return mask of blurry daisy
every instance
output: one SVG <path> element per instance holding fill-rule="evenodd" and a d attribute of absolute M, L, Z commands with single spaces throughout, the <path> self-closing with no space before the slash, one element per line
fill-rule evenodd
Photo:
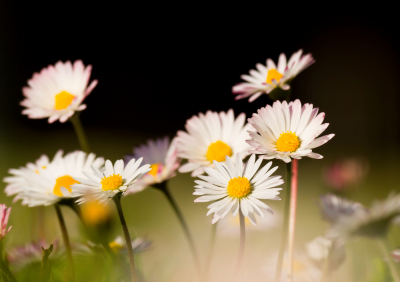
<path fill-rule="evenodd" d="M 80 204 L 89 201 L 97 201 L 100 203 L 104 203 L 119 193 L 124 194 L 127 189 L 142 176 L 151 170 L 150 165 L 147 164 L 139 167 L 142 162 L 142 157 L 139 160 L 131 159 L 124 169 L 124 160 L 116 160 L 114 167 L 109 159 L 105 163 L 105 171 L 100 171 L 97 167 L 92 166 L 93 173 L 87 172 L 87 169 L 84 169 L 83 173 L 86 177 L 86 179 L 78 177 L 74 178 L 76 184 L 72 186 L 74 196 L 83 196 L 76 202 Z"/>
<path fill-rule="evenodd" d="M 231 210 L 235 218 L 240 209 L 244 217 L 246 217 L 254 224 L 256 224 L 256 219 L 254 213 L 261 217 L 265 217 L 262 210 L 273 213 L 270 207 L 263 203 L 258 199 L 281 200 L 278 196 L 282 188 L 273 188 L 284 183 L 280 176 L 270 176 L 276 171 L 278 167 L 271 168 L 272 162 L 270 162 L 258 171 L 262 161 L 261 157 L 255 163 L 255 156 L 253 153 L 244 167 L 242 161 L 237 161 L 235 166 L 230 157 L 226 156 L 226 166 L 225 164 L 214 161 L 216 169 L 210 168 L 204 168 L 208 176 L 198 175 L 203 180 L 196 180 L 195 192 L 192 195 L 203 195 L 195 200 L 195 202 L 203 202 L 216 201 L 207 207 L 209 210 L 207 215 L 214 213 L 212 224 L 225 217 Z M 238 153 L 237 159 L 242 159 Z"/>
<path fill-rule="evenodd" d="M 266 213 L 264 217 L 256 217 L 257 225 L 253 225 L 248 218 L 245 218 L 246 234 L 252 233 L 263 232 L 263 233 L 267 232 L 271 232 L 275 230 L 275 228 L 279 227 L 281 220 L 280 216 L 276 214 L 271 215 Z M 239 215 L 235 216 L 237 217 L 232 217 L 228 216 L 223 218 L 219 220 L 217 227 L 217 236 L 226 237 L 233 237 L 240 238 L 240 229 L 239 231 L 240 224 Z"/>
<path fill-rule="evenodd" d="M 322 270 L 309 260 L 306 254 L 302 253 L 294 253 L 293 269 L 293 273 L 294 281 L 299 282 L 321 282 Z M 264 265 L 264 281 L 274 281 L 276 262 L 277 253 L 269 257 L 268 261 Z M 287 279 L 289 271 L 289 261 L 286 253 L 283 262 L 282 273 L 280 281 L 288 281 Z"/>
<path fill-rule="evenodd" d="M 357 209 L 363 209 L 363 206 L 359 203 L 353 202 L 342 198 L 332 194 L 328 194 L 321 197 L 320 200 L 319 205 L 322 217 L 325 221 L 332 223 L 336 222 L 340 216 L 353 214 Z"/>
<path fill-rule="evenodd" d="M 218 113 L 209 111 L 205 114 L 200 113 L 199 116 L 194 116 L 186 122 L 186 128 L 187 132 L 179 131 L 176 140 L 176 145 L 178 152 L 178 156 L 183 159 L 187 159 L 188 163 L 184 164 L 179 169 L 179 173 L 192 171 L 192 176 L 196 176 L 204 173 L 204 167 L 214 167 L 213 161 L 223 162 L 226 156 L 232 157 L 232 161 L 235 162 L 236 154 L 240 152 L 242 157 L 248 156 L 248 151 L 251 147 L 245 141 L 248 136 L 247 130 L 251 129 L 251 125 L 245 124 L 245 113 L 240 114 L 235 120 L 232 108 L 227 113 L 223 112 Z"/>
<path fill-rule="evenodd" d="M 131 241 L 132 245 L 133 253 L 137 254 L 145 251 L 151 248 L 153 242 L 144 238 L 135 238 L 137 239 Z M 110 248 L 117 254 L 121 252 L 127 252 L 125 241 L 121 236 L 118 236 L 114 241 L 109 244 Z"/>
<path fill-rule="evenodd" d="M 394 260 L 398 263 L 400 263 L 400 249 L 397 249 L 395 250 L 391 253 Z"/>
<path fill-rule="evenodd" d="M 30 207 L 43 205 L 46 206 L 57 203 L 62 200 L 71 198 L 72 186 L 75 183 L 79 183 L 73 178 L 76 177 L 83 176 L 83 171 L 93 167 L 98 169 L 104 164 L 104 159 L 101 157 L 96 158 L 95 154 L 92 153 L 88 155 L 81 151 L 74 151 L 62 157 L 62 153 L 57 153 L 53 161 L 45 168 L 39 168 L 37 172 L 26 175 L 26 184 L 23 190 L 17 196 L 22 199 L 22 204 L 30 206 Z"/>
<path fill-rule="evenodd" d="M 27 181 L 32 173 L 38 174 L 39 170 L 43 170 L 47 168 L 50 163 L 49 159 L 46 155 L 42 155 L 35 163 L 27 163 L 25 167 L 21 167 L 18 169 L 9 169 L 9 173 L 13 175 L 13 176 L 6 177 L 2 180 L 8 184 L 4 190 L 7 196 L 17 195 L 12 202 L 19 200 L 19 194 L 25 189 L 27 185 L 31 184 Z M 61 157 L 64 151 L 59 150 L 56 154 L 53 160 L 55 160 Z"/>
<path fill-rule="evenodd" d="M 236 84 L 232 89 L 233 94 L 238 95 L 235 99 L 237 100 L 251 96 L 248 102 L 252 102 L 264 93 L 269 94 L 275 89 L 280 88 L 284 90 L 289 90 L 291 81 L 298 74 L 306 68 L 315 62 L 311 54 L 303 55 L 301 49 L 291 56 L 288 62 L 284 53 L 280 54 L 277 66 L 271 59 L 267 59 L 266 66 L 259 63 L 256 66 L 258 70 L 250 70 L 250 75 L 242 75 L 241 78 L 247 82 Z"/>
<path fill-rule="evenodd" d="M 326 238 L 319 236 L 312 241 L 307 244 L 306 247 L 307 253 L 309 258 L 314 261 L 320 263 L 324 261 L 328 258 L 330 248 L 332 247 L 332 241 Z"/>
<path fill-rule="evenodd" d="M 317 138 L 328 126 L 328 123 L 322 124 L 325 114 L 323 113 L 318 114 L 318 108 L 313 108 L 313 104 L 305 104 L 302 108 L 300 100 L 296 100 L 287 104 L 286 100 L 282 103 L 279 101 L 274 102 L 273 107 L 269 105 L 263 108 L 259 109 L 257 114 L 253 114 L 253 118 L 247 119 L 258 132 L 248 131 L 252 139 L 247 141 L 253 148 L 249 153 L 262 154 L 264 159 L 281 159 L 287 163 L 291 162 L 291 158 L 300 159 L 306 156 L 311 158 L 320 159 L 324 157 L 311 151 L 311 150 L 324 144 L 334 137 L 334 133 Z"/>
<path fill-rule="evenodd" d="M 112 221 L 113 213 L 109 205 L 105 206 L 101 204 L 96 201 L 91 201 L 86 203 L 81 206 L 81 215 L 83 222 L 89 226 L 95 226 L 95 227 L 99 226 L 106 225 Z"/>
<path fill-rule="evenodd" d="M 169 138 L 167 137 L 154 141 L 149 139 L 148 143 L 134 148 L 134 154 L 125 156 L 125 162 L 129 162 L 133 158 L 138 159 L 142 156 L 144 164 L 145 163 L 151 164 L 151 170 L 127 190 L 125 194 L 135 193 L 143 190 L 143 189 L 156 183 L 160 183 L 169 179 L 176 175 L 176 171 L 180 164 L 180 160 L 177 156 L 177 151 L 173 140 L 170 144 Z"/>
<path fill-rule="evenodd" d="M 60 61 L 55 64 L 55 66 L 50 65 L 46 68 L 42 69 L 40 73 L 34 73 L 32 78 L 28 82 L 28 87 L 23 87 L 23 93 L 25 98 L 21 103 L 25 108 L 22 113 L 33 119 L 48 118 L 48 122 L 52 123 L 57 120 L 64 122 L 69 118 L 77 111 L 81 111 L 85 109 L 86 105 L 81 103 L 90 93 L 97 84 L 97 80 L 95 80 L 88 86 L 92 66 L 90 65 L 85 68 L 81 60 L 76 60 L 72 66 L 70 61 L 63 63 Z"/>
<path fill-rule="evenodd" d="M 13 227 L 11 226 L 7 228 L 9 218 L 11 211 L 11 207 L 7 208 L 8 207 L 4 204 L 0 204 L 0 225 L 1 223 L 0 230 L 0 240 L 2 240 L 11 229 Z"/>
<path fill-rule="evenodd" d="M 359 209 L 351 215 L 346 215 L 339 217 L 337 221 L 328 233 L 328 237 L 330 238 L 346 240 L 353 238 L 353 237 L 364 236 L 371 238 L 384 237 L 389 229 L 389 227 L 400 214 L 400 194 L 392 194 L 385 200 L 375 202 L 369 210 Z"/>
<path fill-rule="evenodd" d="M 330 165 L 324 172 L 325 182 L 331 187 L 337 190 L 344 190 L 349 187 L 357 185 L 366 175 L 368 171 L 368 164 L 367 160 L 360 158 L 346 158 L 348 159 L 339 160 Z"/>
<path fill-rule="evenodd" d="M 47 248 L 50 246 L 45 241 L 41 240 L 41 241 L 29 243 L 22 246 L 18 246 L 7 251 L 7 258 L 10 264 L 16 272 L 31 264 L 34 263 L 41 263 L 43 255 L 42 247 Z M 57 259 L 63 254 L 57 241 L 53 242 L 53 249 L 50 257 L 52 260 Z"/>

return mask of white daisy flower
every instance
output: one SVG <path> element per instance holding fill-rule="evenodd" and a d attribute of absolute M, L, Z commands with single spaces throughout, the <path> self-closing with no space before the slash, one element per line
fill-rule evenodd
<path fill-rule="evenodd" d="M 232 157 L 232 161 L 235 162 L 235 158 L 238 152 L 243 157 L 248 156 L 248 151 L 251 147 L 247 144 L 245 140 L 248 136 L 247 130 L 252 128 L 250 124 L 245 124 L 245 113 L 240 114 L 235 120 L 233 111 L 231 108 L 227 113 L 223 112 L 218 113 L 209 111 L 205 114 L 200 113 L 199 116 L 194 116 L 186 122 L 185 128 L 188 132 L 179 131 L 176 138 L 176 145 L 178 152 L 178 157 L 189 161 L 178 169 L 180 173 L 192 171 L 193 177 L 204 173 L 204 167 L 214 167 L 213 161 L 223 162 L 226 156 Z"/>
<path fill-rule="evenodd" d="M 258 70 L 250 70 L 250 75 L 242 75 L 241 78 L 246 81 L 246 82 L 235 85 L 232 89 L 233 94 L 236 94 L 236 100 L 251 96 L 248 102 L 252 102 L 264 93 L 269 95 L 274 89 L 279 88 L 286 90 L 290 89 L 290 85 L 291 81 L 295 76 L 315 62 L 311 54 L 302 55 L 303 50 L 300 50 L 292 55 L 287 63 L 287 60 L 285 54 L 280 54 L 277 66 L 271 59 L 267 59 L 265 66 L 259 63 L 256 66 Z"/>
<path fill-rule="evenodd" d="M 2 180 L 8 184 L 4 190 L 7 196 L 18 195 L 14 198 L 13 202 L 19 201 L 19 194 L 24 190 L 27 185 L 31 185 L 26 181 L 32 173 L 38 174 L 40 170 L 46 169 L 50 163 L 49 159 L 46 155 L 42 155 L 35 163 L 27 163 L 25 167 L 21 167 L 18 169 L 8 169 L 8 173 L 14 176 L 11 176 L 6 177 Z M 55 154 L 54 160 L 62 156 L 63 152 L 64 151 L 60 150 Z"/>
<path fill-rule="evenodd" d="M 22 204 L 30 206 L 30 207 L 43 205 L 46 206 L 57 203 L 62 200 L 71 198 L 71 186 L 78 181 L 74 180 L 75 177 L 83 176 L 82 171 L 91 167 L 101 168 L 105 160 L 101 157 L 96 158 L 95 154 L 92 153 L 88 155 L 82 151 L 77 151 L 69 153 L 62 157 L 62 152 L 59 151 L 52 162 L 45 168 L 41 168 L 37 171 L 26 175 L 26 184 L 21 192 L 19 192 L 18 197 L 22 199 Z"/>
<path fill-rule="evenodd" d="M 46 68 L 43 68 L 40 73 L 34 73 L 32 78 L 28 82 L 29 87 L 23 87 L 23 94 L 25 98 L 21 103 L 25 108 L 22 113 L 33 119 L 48 118 L 48 122 L 52 123 L 57 120 L 64 122 L 73 115 L 75 111 L 83 111 L 87 106 L 81 102 L 87 97 L 97 84 L 98 80 L 95 80 L 88 86 L 92 66 L 90 65 L 85 68 L 81 60 L 76 60 L 72 66 L 70 61 L 63 63 L 59 61 L 54 66 L 50 65 Z"/>
<path fill-rule="evenodd" d="M 317 138 L 328 126 L 328 123 L 322 124 L 325 113 L 318 114 L 318 108 L 313 108 L 313 104 L 305 104 L 302 108 L 300 100 L 296 100 L 287 104 L 286 100 L 282 103 L 279 101 L 274 102 L 273 106 L 268 105 L 258 110 L 248 121 L 258 132 L 248 131 L 252 139 L 246 141 L 254 148 L 248 153 L 263 154 L 264 159 L 281 159 L 287 163 L 291 162 L 291 158 L 300 159 L 306 156 L 311 158 L 320 159 L 324 157 L 311 151 L 311 150 L 324 144 L 334 137 L 334 133 Z"/>
<path fill-rule="evenodd" d="M 322 216 L 323 219 L 331 223 L 335 223 L 340 216 L 353 214 L 357 209 L 361 209 L 364 207 L 359 203 L 353 202 L 342 198 L 332 194 L 328 194 L 321 197 L 319 205 Z"/>
<path fill-rule="evenodd" d="M 169 137 L 162 138 L 164 139 L 149 140 L 148 143 L 134 148 L 134 154 L 125 156 L 125 161 L 128 162 L 133 158 L 138 159 L 142 156 L 144 164 L 149 162 L 151 170 L 147 174 L 142 177 L 133 185 L 129 187 L 125 194 L 129 194 L 136 193 L 143 190 L 143 189 L 156 183 L 160 183 L 169 179 L 175 176 L 180 163 L 180 157 L 178 159 L 176 147 L 174 144 L 174 139 L 170 144 Z"/>
<path fill-rule="evenodd" d="M 391 194 L 386 200 L 375 202 L 370 209 L 358 209 L 350 215 L 341 216 L 329 231 L 328 236 L 329 238 L 338 239 L 345 241 L 354 237 L 363 236 L 374 238 L 385 236 L 388 230 L 390 225 L 394 223 L 396 219 L 400 216 L 400 194 Z"/>
<path fill-rule="evenodd" d="M 263 203 L 258 199 L 281 200 L 278 196 L 282 188 L 273 188 L 284 183 L 280 176 L 270 176 L 276 171 L 278 167 L 271 168 L 272 162 L 270 162 L 258 171 L 263 159 L 259 158 L 255 163 L 255 156 L 253 153 L 244 167 L 242 161 L 237 161 L 235 166 L 230 157 L 226 156 L 226 164 L 214 161 L 216 169 L 210 168 L 205 168 L 206 176 L 198 175 L 203 180 L 196 180 L 195 192 L 192 195 L 203 195 L 195 200 L 195 202 L 203 202 L 216 201 L 207 207 L 209 210 L 207 215 L 214 213 L 212 224 L 225 217 L 231 210 L 234 217 L 237 215 L 240 209 L 243 215 L 249 219 L 254 224 L 256 224 L 254 213 L 261 217 L 265 217 L 262 210 L 273 213 L 270 207 Z M 238 154 L 237 159 L 242 159 Z"/>
<path fill-rule="evenodd" d="M 139 178 L 151 170 L 150 165 L 148 164 L 139 167 L 143 159 L 141 158 L 137 160 L 133 159 L 124 167 L 124 160 L 116 160 L 114 167 L 109 159 L 105 163 L 105 171 L 100 171 L 97 167 L 92 166 L 93 173 L 83 171 L 83 173 L 87 179 L 77 177 L 73 178 L 79 183 L 72 186 L 74 194 L 74 196 L 83 196 L 76 202 L 80 204 L 89 201 L 97 201 L 101 203 L 106 203 L 106 201 L 112 198 L 119 193 L 125 193 L 129 186 L 131 186 Z"/>

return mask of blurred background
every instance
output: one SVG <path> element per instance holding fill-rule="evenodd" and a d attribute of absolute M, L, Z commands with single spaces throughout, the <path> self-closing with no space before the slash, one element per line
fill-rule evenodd
<path fill-rule="evenodd" d="M 320 219 L 317 203 L 319 197 L 330 191 L 368 205 L 375 199 L 385 198 L 390 191 L 399 191 L 397 176 L 399 172 L 399 139 L 400 135 L 398 103 L 400 99 L 399 62 L 400 41 L 395 10 L 385 5 L 353 8 L 348 5 L 333 7 L 297 7 L 292 11 L 285 11 L 282 3 L 247 4 L 223 6 L 207 6 L 202 4 L 132 3 L 129 7 L 122 3 L 91 4 L 78 2 L 21 2 L 0 0 L 0 178 L 6 177 L 8 168 L 16 168 L 36 160 L 42 153 L 52 157 L 59 148 L 67 152 L 80 148 L 70 122 L 49 124 L 46 119 L 33 120 L 21 115 L 22 88 L 33 73 L 59 61 L 82 59 L 84 63 L 93 65 L 92 79 L 99 79 L 99 84 L 84 102 L 89 107 L 80 114 L 93 152 L 115 161 L 149 138 L 172 136 L 183 128 L 186 120 L 199 112 L 235 110 L 236 115 L 244 111 L 249 118 L 253 112 L 271 102 L 265 94 L 252 103 L 245 100 L 235 101 L 231 91 L 233 85 L 241 81 L 240 76 L 269 58 L 276 61 L 281 51 L 289 56 L 300 48 L 314 56 L 316 63 L 299 75 L 292 84 L 292 99 L 298 98 L 304 103 L 312 103 L 326 114 L 325 122 L 331 123 L 326 132 L 337 134 L 330 142 L 315 151 L 325 156 L 323 160 L 304 159 L 299 162 L 299 210 L 296 242 L 300 255 L 304 250 L 305 243 L 324 233 L 327 227 Z M 158 191 L 148 189 L 138 194 L 124 198 L 123 204 L 131 231 L 136 236 L 147 236 L 154 240 L 155 246 L 143 255 L 143 270 L 149 281 L 194 281 L 194 269 L 187 244 L 171 208 Z M 281 211 L 284 203 L 269 203 L 276 212 L 263 232 L 256 231 L 249 234 L 242 276 L 255 281 L 266 281 L 260 277 L 275 267 L 276 250 L 272 247 L 279 244 Z M 167 183 L 185 215 L 203 260 L 207 254 L 212 217 L 205 217 L 207 204 L 193 204 L 193 180 L 189 174 L 180 174 Z M 24 207 L 17 203 L 12 205 L 11 224 L 13 228 L 5 244 L 12 246 L 38 239 L 37 209 Z M 218 234 L 211 272 L 212 281 L 224 281 L 233 266 L 238 247 L 238 237 L 226 237 L 221 230 Z M 356 160 L 356 180 L 338 184 L 335 167 Z M 87 239 L 79 227 L 79 221 L 72 211 L 65 209 L 72 241 L 85 243 Z M 61 238 L 53 208 L 45 208 L 47 240 Z M 362 281 L 376 281 L 372 266 Z M 11 206 L 11 199 L 0 193 L 0 202 Z M 123 234 L 118 224 L 111 229 L 114 235 Z M 280 166 L 278 173 L 284 175 L 283 162 L 273 161 Z M 346 166 L 346 174 L 352 174 L 351 169 Z M 361 244 L 353 248 L 363 249 Z"/>

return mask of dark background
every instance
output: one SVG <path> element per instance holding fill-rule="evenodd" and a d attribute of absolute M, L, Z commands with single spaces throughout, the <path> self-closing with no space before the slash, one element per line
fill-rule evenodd
<path fill-rule="evenodd" d="M 375 133 L 384 134 L 392 142 L 399 137 L 399 130 L 384 124 L 398 118 L 395 105 L 398 101 L 399 36 L 396 13 L 389 7 L 360 7 L 354 9 L 349 5 L 333 7 L 304 6 L 300 7 L 279 7 L 279 3 L 265 3 L 261 6 L 244 2 L 242 6 L 212 7 L 198 5 L 161 5 L 154 3 L 147 5 L 132 3 L 128 7 L 115 1 L 105 5 L 80 2 L 31 2 L 1 1 L 0 6 L 0 47 L 1 127 L 7 127 L 11 121 L 14 126 L 57 130 L 71 125 L 57 122 L 49 127 L 46 120 L 31 120 L 20 114 L 22 107 L 18 104 L 22 99 L 21 89 L 32 74 L 55 62 L 80 59 L 93 66 L 92 79 L 99 79 L 99 84 L 85 101 L 88 107 L 81 115 L 85 127 L 109 127 L 150 133 L 170 134 L 183 127 L 185 120 L 193 115 L 209 109 L 219 111 L 234 108 L 237 113 L 245 111 L 248 115 L 271 101 L 265 95 L 251 104 L 244 100 L 235 102 L 231 93 L 231 86 L 241 81 L 240 76 L 269 57 L 276 61 L 281 51 L 289 56 L 300 48 L 312 53 L 316 60 L 315 64 L 299 76 L 293 83 L 293 98 L 301 98 L 302 102 L 311 102 L 327 113 L 327 122 L 338 119 L 355 128 L 342 132 L 346 134 L 358 132 L 366 140 L 367 124 L 373 124 Z M 330 129 L 337 129 L 338 121 Z M 385 116 L 379 121 L 379 115 Z"/>

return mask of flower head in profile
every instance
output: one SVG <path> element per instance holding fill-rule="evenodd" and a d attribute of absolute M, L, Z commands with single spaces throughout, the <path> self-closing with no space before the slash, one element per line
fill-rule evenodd
<path fill-rule="evenodd" d="M 234 217 L 238 214 L 239 210 L 254 224 L 256 224 L 256 219 L 254 213 L 261 217 L 264 217 L 263 210 L 268 212 L 273 213 L 270 207 L 258 199 L 281 200 L 278 196 L 282 188 L 275 188 L 284 183 L 280 176 L 270 176 L 276 171 L 278 167 L 270 168 L 273 162 L 270 162 L 258 171 L 262 161 L 261 157 L 256 161 L 253 153 L 244 167 L 242 161 L 237 161 L 235 166 L 230 157 L 226 156 L 226 164 L 214 161 L 215 169 L 211 168 L 204 168 L 208 176 L 199 175 L 200 180 L 195 181 L 196 185 L 194 195 L 202 195 L 194 201 L 197 202 L 205 202 L 216 201 L 207 207 L 209 210 L 207 215 L 214 213 L 212 224 L 225 217 L 231 210 Z M 237 160 L 242 159 L 238 155 Z"/>
<path fill-rule="evenodd" d="M 104 159 L 101 157 L 96 157 L 94 153 L 87 154 L 82 151 L 74 151 L 62 156 L 62 151 L 59 151 L 56 155 L 51 163 L 45 168 L 39 168 L 37 171 L 24 174 L 25 183 L 20 192 L 18 193 L 17 198 L 22 200 L 22 204 L 32 207 L 37 206 L 47 206 L 58 202 L 64 199 L 68 199 L 72 197 L 72 185 L 78 183 L 73 177 L 82 177 L 84 176 L 82 172 L 92 167 L 100 168 L 104 163 Z"/>
<path fill-rule="evenodd" d="M 319 205 L 322 217 L 326 221 L 331 223 L 335 223 L 342 216 L 346 216 L 351 215 L 359 209 L 363 209 L 363 206 L 359 203 L 353 202 L 342 198 L 332 194 L 328 194 L 321 197 L 320 200 Z"/>
<path fill-rule="evenodd" d="M 248 131 L 252 139 L 247 141 L 253 148 L 249 153 L 262 154 L 264 159 L 280 159 L 287 163 L 291 161 L 292 158 L 297 159 L 304 157 L 308 157 L 316 159 L 320 159 L 324 157 L 311 150 L 324 144 L 334 137 L 334 133 L 317 138 L 328 126 L 328 123 L 322 124 L 326 113 L 318 113 L 318 108 L 313 108 L 313 104 L 304 104 L 302 108 L 300 100 L 296 100 L 288 104 L 285 100 L 283 103 L 279 101 L 274 102 L 273 106 L 268 105 L 260 109 L 248 121 L 258 132 Z"/>
<path fill-rule="evenodd" d="M 8 222 L 11 211 L 11 207 L 7 208 L 8 207 L 4 204 L 0 204 L 0 225 L 1 223 L 0 230 L 0 240 L 2 240 L 11 229 L 12 226 L 8 227 Z"/>
<path fill-rule="evenodd" d="M 280 54 L 277 66 L 271 59 L 267 59 L 265 66 L 259 63 L 256 66 L 257 70 L 250 70 L 250 75 L 242 75 L 241 78 L 247 82 L 236 84 L 232 89 L 233 94 L 237 95 L 236 100 L 245 98 L 250 96 L 249 102 L 252 102 L 263 94 L 270 94 L 275 89 L 280 88 L 284 90 L 289 90 L 292 79 L 309 66 L 315 62 L 311 54 L 304 55 L 302 56 L 303 51 L 301 49 L 292 55 L 288 62 L 284 53 Z"/>
<path fill-rule="evenodd" d="M 357 237 L 363 237 L 376 238 L 385 236 L 391 224 L 395 223 L 400 215 L 400 194 L 391 194 L 386 200 L 374 202 L 370 209 L 359 209 L 350 215 L 345 215 L 341 216 L 328 232 L 328 237 L 334 239 L 340 239 L 344 241 Z"/>
<path fill-rule="evenodd" d="M 248 151 L 251 147 L 245 141 L 248 136 L 247 130 L 251 129 L 251 125 L 245 123 L 245 113 L 240 114 L 235 120 L 232 108 L 227 113 L 223 112 L 218 113 L 209 111 L 205 114 L 200 113 L 199 116 L 194 116 L 188 120 L 185 125 L 187 132 L 179 131 L 176 138 L 176 145 L 178 152 L 178 157 L 189 161 L 178 169 L 180 173 L 192 171 L 192 176 L 196 176 L 204 173 L 204 167 L 214 167 L 214 161 L 221 162 L 225 161 L 225 157 L 228 156 L 235 162 L 237 153 L 241 153 L 242 158 L 248 155 Z"/>
<path fill-rule="evenodd" d="M 14 198 L 13 202 L 19 201 L 19 194 L 23 191 L 31 184 L 28 180 L 32 174 L 39 173 L 39 170 L 45 170 L 51 164 L 47 155 L 43 155 L 34 163 L 27 163 L 25 167 L 21 167 L 18 169 L 9 169 L 9 173 L 13 176 L 6 177 L 2 180 L 8 184 L 4 190 L 7 196 L 18 195 Z M 54 160 L 55 160 L 61 157 L 63 153 L 61 149 L 55 154 Z"/>
<path fill-rule="evenodd" d="M 61 122 L 65 122 L 77 111 L 81 111 L 85 109 L 86 105 L 81 103 L 90 93 L 97 84 L 97 80 L 95 80 L 88 86 L 92 66 L 90 65 L 85 68 L 81 60 L 76 60 L 73 65 L 70 61 L 63 63 L 59 61 L 54 66 L 50 65 L 46 68 L 42 69 L 40 73 L 34 73 L 32 78 L 28 82 L 28 86 L 23 88 L 23 94 L 25 98 L 21 103 L 25 108 L 22 113 L 33 119 L 48 118 L 48 122 L 52 123 L 57 120 Z"/>
<path fill-rule="evenodd" d="M 149 240 L 145 238 L 135 238 L 137 239 L 131 241 L 133 253 L 138 254 L 146 251 L 151 248 L 152 244 L 153 246 L 153 241 Z M 117 254 L 122 253 L 127 253 L 127 250 L 125 240 L 120 236 L 118 236 L 114 241 L 109 244 L 110 248 Z"/>
<path fill-rule="evenodd" d="M 138 159 L 142 156 L 144 164 L 145 163 L 151 164 L 151 170 L 147 174 L 142 177 L 126 191 L 126 194 L 136 193 L 143 190 L 143 189 L 156 183 L 160 183 L 169 179 L 175 176 L 180 163 L 180 158 L 178 158 L 176 148 L 174 141 L 170 142 L 168 137 L 164 138 L 155 140 L 156 141 L 150 140 L 147 143 L 134 148 L 134 154 L 125 156 L 125 161 L 128 162 L 133 158 Z"/>
<path fill-rule="evenodd" d="M 92 165 L 93 174 L 84 170 L 83 173 L 87 178 L 83 178 L 75 177 L 74 180 L 78 183 L 72 186 L 74 196 L 84 196 L 77 200 L 79 204 L 90 201 L 97 201 L 100 203 L 104 203 L 118 194 L 124 194 L 129 186 L 133 185 L 138 179 L 151 170 L 149 163 L 140 167 L 139 167 L 142 162 L 142 158 L 137 160 L 133 159 L 124 167 L 124 160 L 117 160 L 113 166 L 110 160 L 105 161 L 105 170 L 101 171 Z"/>

